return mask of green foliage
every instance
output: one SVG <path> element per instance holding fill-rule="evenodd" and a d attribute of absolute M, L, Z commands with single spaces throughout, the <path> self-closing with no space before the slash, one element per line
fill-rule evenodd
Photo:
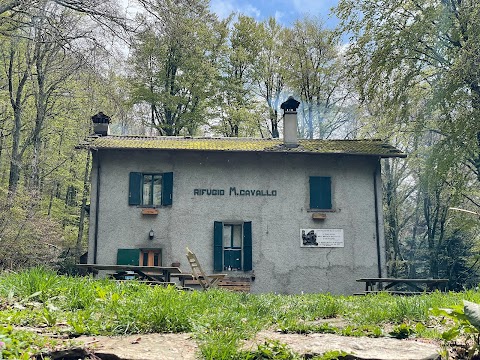
<path fill-rule="evenodd" d="M 400 339 L 405 339 L 409 337 L 415 333 L 415 331 L 410 325 L 405 323 L 401 323 L 401 324 L 395 326 L 389 334 L 393 337 Z"/>
<path fill-rule="evenodd" d="M 463 299 L 480 302 L 480 293 L 473 291 L 462 293 L 436 293 L 406 297 L 382 294 L 359 297 L 345 297 L 326 294 L 287 295 L 234 293 L 218 289 L 204 292 L 184 292 L 171 287 L 151 287 L 134 281 L 119 283 L 109 280 L 97 280 L 87 277 L 56 276 L 52 271 L 39 268 L 17 273 L 3 273 L 0 277 L 0 324 L 7 326 L 47 327 L 50 332 L 60 332 L 75 335 L 116 335 L 161 332 L 191 332 L 198 343 L 203 357 L 207 359 L 252 359 L 255 354 L 286 356 L 297 356 L 280 344 L 269 343 L 252 354 L 239 351 L 242 341 L 252 338 L 259 330 L 272 328 L 291 333 L 332 333 L 345 336 L 385 336 L 384 328 L 393 328 L 392 334 L 399 337 L 409 336 L 441 338 L 441 334 L 432 330 L 439 321 L 439 317 L 431 317 L 430 308 L 452 308 Z M 457 336 L 458 332 L 453 331 L 443 334 L 443 338 Z M 463 323 L 462 330 L 467 335 L 467 327 Z"/>
<path fill-rule="evenodd" d="M 312 360 L 334 360 L 347 358 L 349 354 L 347 352 L 343 351 L 333 350 L 335 351 L 328 351 L 324 353 L 324 354 L 320 356 L 316 356 L 312 357 Z"/>
<path fill-rule="evenodd" d="M 142 17 L 143 25 L 137 35 L 133 46 L 132 67 L 132 75 L 130 80 L 131 100 L 132 104 L 143 104 L 148 106 L 150 125 L 158 130 L 161 135 L 177 135 L 182 134 L 195 135 L 200 126 L 210 117 L 207 107 L 207 98 L 214 92 L 218 71 L 216 67 L 217 56 L 225 41 L 225 23 L 220 22 L 211 14 L 205 1 L 197 0 L 192 2 L 184 1 L 170 1 L 158 2 L 154 5 L 147 2 L 143 3 L 147 11 L 153 15 L 156 21 L 150 21 L 146 17 Z"/>
<path fill-rule="evenodd" d="M 302 138 L 329 138 L 333 132 L 341 126 L 340 113 L 342 112 L 337 104 L 341 103 L 345 97 L 345 93 L 342 89 L 342 80 L 344 76 L 341 69 L 338 51 L 338 37 L 334 32 L 327 30 L 319 19 L 306 18 L 301 21 L 296 21 L 291 29 L 285 29 L 283 48 L 285 53 L 282 58 L 286 82 L 294 92 L 301 100 L 301 107 L 298 111 L 303 114 L 299 129 Z"/>
<path fill-rule="evenodd" d="M 478 240 L 479 221 L 474 214 L 475 230 L 471 231 L 468 216 L 464 212 L 461 221 L 448 208 L 458 207 L 472 210 L 478 214 L 480 169 L 480 148 L 478 143 L 480 107 L 480 93 L 478 67 L 472 66 L 472 54 L 480 52 L 480 37 L 475 25 L 480 11 L 479 3 L 470 1 L 450 2 L 431 0 L 422 2 L 412 1 L 373 2 L 366 0 L 340 0 L 335 12 L 341 21 L 338 31 L 351 37 L 346 53 L 350 78 L 363 105 L 362 134 L 388 139 L 410 154 L 403 164 L 388 160 L 384 174 L 389 270 L 393 276 L 420 277 L 452 277 L 452 289 L 460 289 L 466 284 L 475 284 L 478 271 L 472 247 Z M 455 242 L 460 253 L 452 254 L 446 249 L 453 246 Z"/>
<path fill-rule="evenodd" d="M 31 356 L 43 351 L 54 348 L 59 342 L 58 340 L 51 339 L 35 334 L 34 332 L 21 330 L 16 330 L 11 326 L 6 326 L 4 327 L 0 327 L 0 359 L 7 359 L 26 360 L 31 359 Z"/>
<path fill-rule="evenodd" d="M 464 337 L 467 348 L 468 348 L 467 353 L 468 359 L 471 359 L 480 352 L 480 324 L 479 319 L 480 309 L 480 305 L 466 301 L 464 301 L 464 307 L 457 305 L 447 309 L 435 308 L 431 310 L 432 315 L 453 321 L 453 326 L 450 327 L 441 334 L 442 338 L 446 343 Z"/>
<path fill-rule="evenodd" d="M 301 358 L 291 350 L 289 349 L 287 345 L 275 340 L 273 341 L 265 341 L 264 344 L 259 344 L 257 350 L 249 355 L 250 356 L 245 356 L 245 359 L 260 360 L 267 359 L 290 360 L 298 360 Z"/>
<path fill-rule="evenodd" d="M 73 9 L 52 1 L 37 2 L 34 6 L 28 6 L 15 2 L 11 11 L 3 12 L 0 39 L 0 65 L 4 70 L 0 74 L 0 129 L 3 135 L 0 150 L 0 170 L 3 175 L 0 179 L 0 236 L 2 244 L 0 248 L 0 268 L 18 269 L 42 264 L 54 266 L 60 254 L 75 246 L 78 238 L 81 246 L 85 230 L 78 236 L 80 221 L 79 213 L 82 198 L 88 198 L 88 193 L 82 194 L 85 168 L 85 154 L 75 150 L 75 146 L 90 133 L 90 117 L 101 108 L 105 112 L 115 116 L 121 123 L 127 116 L 122 96 L 121 82 L 109 73 L 104 61 L 105 52 L 100 50 L 104 36 L 93 38 L 91 34 L 91 22 L 83 11 L 105 16 L 100 22 L 104 25 L 115 11 L 110 0 L 106 0 L 99 5 L 76 4 Z M 74 10 L 81 10 L 81 15 Z"/>

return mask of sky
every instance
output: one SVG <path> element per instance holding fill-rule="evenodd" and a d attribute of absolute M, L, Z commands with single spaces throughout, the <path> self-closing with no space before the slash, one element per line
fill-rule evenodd
<path fill-rule="evenodd" d="M 300 19 L 307 15 L 318 17 L 324 22 L 327 27 L 332 28 L 337 24 L 336 19 L 330 15 L 330 9 L 337 4 L 337 0 L 241 0 L 210 0 L 210 6 L 213 12 L 217 13 L 220 18 L 224 18 L 232 12 L 238 12 L 253 17 L 257 20 L 263 20 L 273 16 L 279 22 L 286 26 L 292 25 L 296 19 Z"/>
<path fill-rule="evenodd" d="M 210 0 L 210 4 L 211 10 L 221 18 L 225 18 L 233 12 L 242 13 L 252 17 L 259 21 L 261 21 L 273 16 L 277 21 L 285 26 L 291 26 L 297 20 L 306 16 L 317 17 L 322 20 L 326 27 L 333 29 L 337 23 L 336 17 L 330 16 L 330 9 L 336 5 L 339 0 L 241 0 Z M 135 0 L 120 0 L 123 6 L 131 14 L 136 12 Z"/>

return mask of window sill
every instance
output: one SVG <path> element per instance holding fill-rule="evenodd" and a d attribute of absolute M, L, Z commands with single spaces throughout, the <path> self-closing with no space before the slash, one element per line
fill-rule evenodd
<path fill-rule="evenodd" d="M 158 215 L 159 213 L 158 209 L 154 208 L 142 208 L 141 212 L 143 216 L 144 215 Z"/>
<path fill-rule="evenodd" d="M 334 209 L 308 209 L 305 211 L 310 212 L 328 212 L 332 213 L 337 211 Z"/>
<path fill-rule="evenodd" d="M 327 218 L 327 214 L 324 212 L 314 212 L 316 213 L 312 213 L 312 219 L 315 220 L 325 220 Z"/>

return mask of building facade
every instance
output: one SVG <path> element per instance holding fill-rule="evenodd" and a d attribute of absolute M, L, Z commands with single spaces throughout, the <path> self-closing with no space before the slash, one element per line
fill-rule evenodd
<path fill-rule="evenodd" d="M 329 292 L 336 294 L 350 294 L 364 289 L 355 280 L 362 277 L 385 276 L 385 247 L 381 198 L 380 160 L 384 157 L 404 157 L 402 153 L 378 140 L 302 140 L 286 143 L 277 139 L 137 137 L 105 135 L 91 138 L 86 145 L 92 152 L 93 159 L 88 262 L 99 264 L 170 265 L 178 262 L 183 271 L 190 271 L 185 257 L 186 246 L 196 253 L 205 271 L 209 273 L 225 273 L 230 277 L 250 280 L 252 292 L 301 293 Z"/>

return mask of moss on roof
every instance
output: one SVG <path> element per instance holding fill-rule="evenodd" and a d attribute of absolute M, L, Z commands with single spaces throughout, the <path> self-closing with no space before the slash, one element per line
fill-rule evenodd
<path fill-rule="evenodd" d="M 380 140 L 299 140 L 299 146 L 294 148 L 286 147 L 281 139 L 232 138 L 199 138 L 165 137 L 123 136 L 104 136 L 102 137 L 91 137 L 84 143 L 79 145 L 79 148 L 102 149 L 136 149 L 169 150 L 212 151 L 241 152 L 277 152 L 300 153 L 331 154 L 345 154 L 390 157 L 405 157 L 406 155 L 392 146 L 387 144 Z"/>

